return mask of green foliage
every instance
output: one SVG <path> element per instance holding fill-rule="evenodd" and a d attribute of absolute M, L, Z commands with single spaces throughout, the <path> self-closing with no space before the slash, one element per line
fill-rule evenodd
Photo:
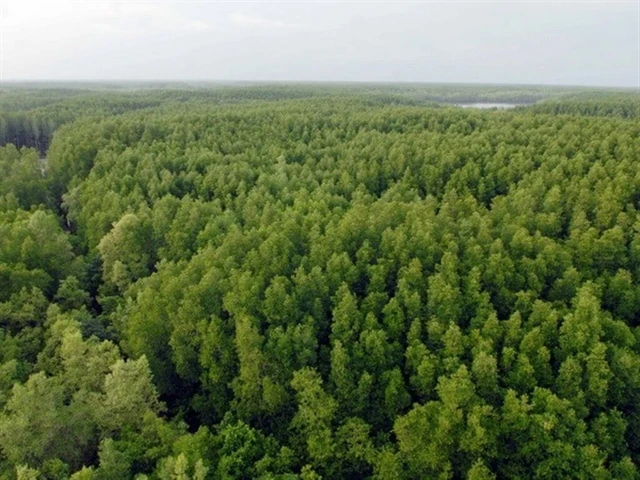
<path fill-rule="evenodd" d="M 40 160 L 37 150 L 22 147 L 19 151 L 12 143 L 0 148 L 0 211 L 6 210 L 11 204 L 24 209 L 28 209 L 33 205 L 46 204 L 50 203 L 47 181 L 46 177 L 47 169 L 46 161 Z"/>
<path fill-rule="evenodd" d="M 6 300 L 10 295 L 18 292 L 23 288 L 36 287 L 51 295 L 55 292 L 60 281 L 68 275 L 76 273 L 82 266 L 75 258 L 69 236 L 62 231 L 57 219 L 52 213 L 42 210 L 30 212 L 22 210 L 0 212 L 0 300 Z"/>
<path fill-rule="evenodd" d="M 0 189 L 0 474 L 9 478 L 152 479 L 293 478 L 637 478 L 640 455 L 640 166 L 640 127 L 628 92 L 597 93 L 539 87 L 355 86 L 174 87 L 170 90 L 99 91 L 77 90 L 9 92 L 1 134 L 41 149 L 50 142 L 38 120 L 16 127 L 22 118 L 49 119 L 54 136 L 42 171 L 35 150 L 0 147 L 0 168 L 8 174 Z M 550 101 L 511 111 L 479 111 L 425 104 L 430 101 L 493 100 L 531 102 L 543 98 Z"/>

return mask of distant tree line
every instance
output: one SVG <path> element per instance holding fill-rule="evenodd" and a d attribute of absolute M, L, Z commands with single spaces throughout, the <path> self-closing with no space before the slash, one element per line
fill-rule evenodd
<path fill-rule="evenodd" d="M 186 84 L 177 83 L 67 84 L 62 83 L 54 88 L 51 84 L 10 84 L 1 88 L 2 106 L 0 113 L 0 145 L 11 143 L 19 148 L 25 146 L 37 149 L 43 157 L 50 144 L 54 132 L 62 125 L 83 117 L 99 117 L 119 114 L 134 110 L 178 103 L 199 104 L 218 104 L 263 101 L 274 101 L 309 98 L 356 100 L 376 105 L 411 105 L 434 106 L 438 103 L 502 102 L 520 104 L 532 104 L 545 100 L 552 100 L 535 107 L 541 113 L 631 117 L 638 117 L 637 92 L 618 90 L 589 91 L 584 88 L 572 87 L 407 84 L 346 83 L 342 84 L 252 84 L 241 86 L 202 83 Z"/>

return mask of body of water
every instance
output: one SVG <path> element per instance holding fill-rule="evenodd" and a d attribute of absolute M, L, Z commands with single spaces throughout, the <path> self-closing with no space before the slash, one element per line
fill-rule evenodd
<path fill-rule="evenodd" d="M 524 106 L 524 104 L 508 103 L 486 103 L 462 103 L 455 105 L 464 108 L 490 109 L 507 109 L 514 108 L 518 106 Z"/>

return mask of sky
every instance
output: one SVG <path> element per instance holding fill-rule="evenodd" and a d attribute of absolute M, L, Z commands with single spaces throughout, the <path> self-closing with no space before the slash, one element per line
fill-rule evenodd
<path fill-rule="evenodd" d="M 326 1 L 251 2 L 161 1 L 114 1 L 0 0 L 0 80 L 201 80 L 427 82 L 496 83 L 640 87 L 640 1 L 444 1 L 348 2 Z"/>

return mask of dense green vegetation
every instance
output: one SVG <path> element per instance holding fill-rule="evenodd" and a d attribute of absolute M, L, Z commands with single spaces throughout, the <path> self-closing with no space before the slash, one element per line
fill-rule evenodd
<path fill-rule="evenodd" d="M 437 102 L 451 103 L 502 102 L 518 104 L 530 104 L 544 100 L 562 99 L 561 103 L 544 104 L 540 110 L 546 113 L 573 113 L 623 116 L 628 117 L 638 116 L 638 104 L 634 94 L 627 89 L 591 91 L 578 87 L 456 85 L 422 84 L 369 84 L 365 83 L 325 84 L 220 84 L 203 82 L 181 83 L 76 83 L 50 84 L 31 83 L 25 86 L 6 83 L 0 87 L 0 145 L 11 143 L 19 147 L 26 146 L 36 148 L 44 156 L 55 130 L 62 125 L 83 117 L 99 117 L 118 114 L 133 110 L 184 103 L 194 105 L 309 98 L 353 98 L 375 104 L 433 105 Z"/>
<path fill-rule="evenodd" d="M 625 118 L 636 118 L 640 117 L 640 101 L 639 94 L 635 94 L 635 99 L 628 94 L 616 92 L 590 92 L 563 96 L 559 99 L 551 99 L 543 102 L 533 107 L 532 110 L 537 113 L 568 114 L 573 114 L 593 116 L 615 116 Z"/>
<path fill-rule="evenodd" d="M 23 479 L 424 478 L 561 478 L 636 479 L 640 473 L 640 132 L 635 92 L 593 93 L 526 87 L 507 92 L 488 87 L 360 86 L 280 86 L 208 87 L 197 85 L 170 89 L 9 89 L 2 119 L 52 119 L 52 140 L 39 144 L 3 133 L 0 163 L 0 476 Z M 452 101 L 481 101 L 543 95 L 543 103 L 510 111 L 478 111 L 437 104 L 436 92 Z M 42 144 L 48 146 L 46 162 L 40 160 Z"/>

